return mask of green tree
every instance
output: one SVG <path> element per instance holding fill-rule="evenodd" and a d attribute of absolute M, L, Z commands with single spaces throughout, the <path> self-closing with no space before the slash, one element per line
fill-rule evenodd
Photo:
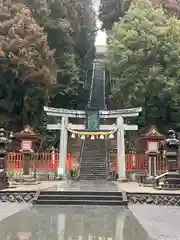
<path fill-rule="evenodd" d="M 158 8 L 154 8 L 151 2 L 147 0 L 137 0 L 130 8 L 122 21 L 116 24 L 113 29 L 111 38 L 109 42 L 108 59 L 114 85 L 111 98 L 112 103 L 117 107 L 132 107 L 143 106 L 143 112 L 138 120 L 140 125 L 154 124 L 164 131 L 170 127 L 174 127 L 180 130 L 180 125 L 179 121 L 180 117 L 180 94 L 180 83 L 179 78 L 180 70 L 180 21 L 173 17 L 169 18 L 165 15 L 162 9 Z"/>
<path fill-rule="evenodd" d="M 104 28 L 107 30 L 111 30 L 114 23 L 119 21 L 119 19 L 123 17 L 126 13 L 133 2 L 136 2 L 132 0 L 110 0 L 112 1 L 106 0 L 101 0 L 100 9 L 99 19 L 103 22 L 102 28 Z M 158 6 L 163 7 L 163 8 L 168 14 L 175 15 L 179 18 L 180 14 L 180 2 L 177 0 L 151 0 L 151 1 L 154 6 Z"/>
<path fill-rule="evenodd" d="M 68 108 L 74 107 L 74 102 L 79 105 L 77 102 L 83 89 L 87 71 L 90 66 L 93 59 L 95 31 L 95 19 L 91 0 L 73 1 L 75 0 L 53 0 L 55 1 L 26 0 L 27 5 L 31 8 L 35 17 L 40 25 L 44 27 L 46 33 L 47 33 L 49 45 L 51 49 L 55 49 L 55 59 L 58 67 L 57 86 L 53 95 L 51 98 L 51 104 L 54 106 Z"/>
<path fill-rule="evenodd" d="M 43 28 L 38 25 L 36 20 L 34 19 L 30 10 L 25 5 L 18 1 L 3 1 L 0 1 L 0 60 L 1 62 L 0 67 L 1 71 L 0 82 L 0 106 L 1 112 L 0 119 L 1 123 L 5 124 L 13 130 L 20 130 L 24 124 L 29 123 L 33 126 L 34 124 L 37 125 L 37 121 L 42 114 L 42 108 L 40 108 L 44 102 L 47 89 L 51 89 L 53 85 L 56 81 L 57 69 L 53 54 L 54 56 L 54 51 L 50 50 L 47 39 L 47 36 L 44 32 Z M 31 104 L 35 107 L 34 108 L 30 108 L 30 98 L 32 98 Z M 26 97 L 26 105 L 24 101 Z"/>
<path fill-rule="evenodd" d="M 20 131 L 25 124 L 29 124 L 42 135 L 42 140 L 46 134 L 46 126 L 47 120 L 44 114 L 43 106 L 49 104 L 56 107 L 73 108 L 79 107 L 85 96 L 80 96 L 84 89 L 84 83 L 87 70 L 91 64 L 93 57 L 93 52 L 95 29 L 95 20 L 91 0 L 73 1 L 75 0 L 0 0 L 0 68 L 1 72 L 0 79 L 0 124 L 6 125 L 6 128 L 15 131 Z"/>

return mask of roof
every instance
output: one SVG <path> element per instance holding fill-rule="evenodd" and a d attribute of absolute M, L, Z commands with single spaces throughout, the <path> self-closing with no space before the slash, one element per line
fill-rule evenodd
<path fill-rule="evenodd" d="M 146 133 L 141 136 L 144 138 L 159 138 L 163 139 L 166 137 L 158 131 L 156 126 L 152 125 Z"/>
<path fill-rule="evenodd" d="M 27 125 L 26 125 L 24 129 L 19 133 L 15 133 L 14 136 L 16 138 L 23 139 L 27 139 L 25 138 L 30 139 L 38 139 L 38 135 L 34 132 L 31 126 Z"/>

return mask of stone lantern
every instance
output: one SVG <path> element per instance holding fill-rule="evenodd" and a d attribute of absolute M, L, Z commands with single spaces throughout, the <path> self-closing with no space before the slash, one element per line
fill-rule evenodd
<path fill-rule="evenodd" d="M 176 137 L 175 131 L 173 130 L 169 130 L 168 132 L 168 136 L 162 143 L 162 144 L 164 147 L 165 151 L 165 155 L 167 163 L 167 172 L 164 173 L 164 176 L 162 173 L 163 182 L 164 186 L 168 187 L 169 188 L 180 188 L 180 176 L 178 163 L 179 147 L 180 144 L 178 139 Z M 159 177 L 160 180 L 161 176 L 161 174 Z"/>
<path fill-rule="evenodd" d="M 4 130 L 6 129 L 0 128 L 0 189 L 3 189 L 9 186 L 8 179 L 8 177 L 6 175 L 6 163 L 7 149 L 7 145 L 12 142 L 11 141 L 12 136 L 10 135 L 8 136 L 6 131 Z"/>
<path fill-rule="evenodd" d="M 21 145 L 20 152 L 23 153 L 23 175 L 28 175 L 30 174 L 31 160 L 32 153 L 34 152 L 33 147 L 33 143 L 37 142 L 38 141 L 38 137 L 36 133 L 33 130 L 31 126 L 27 125 L 26 125 L 24 129 L 19 133 L 15 133 L 14 136 L 16 139 L 20 140 Z"/>

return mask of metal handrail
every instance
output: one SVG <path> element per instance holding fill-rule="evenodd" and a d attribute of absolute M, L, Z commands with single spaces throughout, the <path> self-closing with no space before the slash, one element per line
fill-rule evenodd
<path fill-rule="evenodd" d="M 103 88 L 103 93 L 104 97 L 103 95 L 104 99 L 104 106 L 106 109 L 106 103 L 105 102 L 106 96 L 105 91 L 106 87 L 105 80 L 106 77 L 105 70 L 103 72 L 103 86 L 104 90 Z"/>
<path fill-rule="evenodd" d="M 107 178 L 109 178 L 109 164 L 108 151 L 108 141 L 109 140 L 105 139 L 105 144 L 106 158 L 106 168 Z"/>
<path fill-rule="evenodd" d="M 92 74 L 92 78 L 90 90 L 90 96 L 88 105 L 90 108 L 90 102 L 91 104 L 93 90 L 94 80 L 94 75 L 95 67 L 95 63 L 93 63 L 93 69 Z"/>
<path fill-rule="evenodd" d="M 82 140 L 81 148 L 80 152 L 80 156 L 79 167 L 79 177 L 80 175 L 81 166 L 83 154 L 85 142 L 85 140 Z"/>

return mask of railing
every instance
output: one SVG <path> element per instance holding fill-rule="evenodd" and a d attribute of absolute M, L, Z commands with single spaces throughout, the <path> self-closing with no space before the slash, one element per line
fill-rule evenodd
<path fill-rule="evenodd" d="M 146 156 L 143 154 L 126 154 L 125 156 L 126 166 L 126 170 L 129 171 L 145 171 L 149 168 L 148 167 L 146 159 Z M 116 171 L 118 171 L 118 160 L 116 156 Z"/>
<path fill-rule="evenodd" d="M 45 153 L 36 153 L 32 154 L 31 160 L 30 163 L 30 167 L 32 171 L 37 171 L 35 172 L 42 171 L 52 171 L 57 170 L 59 162 L 59 153 L 53 153 L 47 152 Z M 23 169 L 23 162 L 24 158 L 22 153 L 9 153 L 7 156 L 7 162 L 6 169 L 9 171 L 22 171 Z M 67 171 L 71 170 L 72 166 L 71 155 L 69 154 L 67 154 L 66 167 L 66 171 Z"/>
<path fill-rule="evenodd" d="M 149 169 L 148 162 L 148 156 L 145 154 L 126 154 L 125 158 L 126 164 L 126 171 L 139 172 L 148 172 L 148 167 Z M 166 161 L 163 157 L 164 156 L 158 155 L 157 159 L 156 160 L 156 172 L 159 173 L 166 171 L 167 166 L 167 162 Z M 116 157 L 116 171 L 118 171 L 118 161 Z"/>
<path fill-rule="evenodd" d="M 57 170 L 59 161 L 59 153 L 53 153 L 47 152 L 45 153 L 34 153 L 32 156 L 30 163 L 30 167 L 32 171 L 53 171 Z M 126 170 L 131 172 L 148 172 L 148 162 L 147 155 L 143 154 L 126 154 Z M 23 169 L 23 154 L 21 153 L 9 153 L 7 157 L 7 170 L 10 171 L 22 171 Z M 156 169 L 157 173 L 165 172 L 167 164 L 166 161 L 163 157 L 159 155 L 156 162 Z M 67 156 L 66 167 L 66 171 L 70 171 L 72 168 L 72 161 L 71 156 L 69 153 Z M 116 157 L 116 171 L 118 171 L 118 162 Z"/>
<path fill-rule="evenodd" d="M 90 107 L 92 98 L 93 87 L 94 81 L 94 75 L 95 67 L 95 63 L 93 63 L 93 67 L 92 76 L 92 80 L 90 88 L 90 95 L 88 105 L 88 107 Z"/>

